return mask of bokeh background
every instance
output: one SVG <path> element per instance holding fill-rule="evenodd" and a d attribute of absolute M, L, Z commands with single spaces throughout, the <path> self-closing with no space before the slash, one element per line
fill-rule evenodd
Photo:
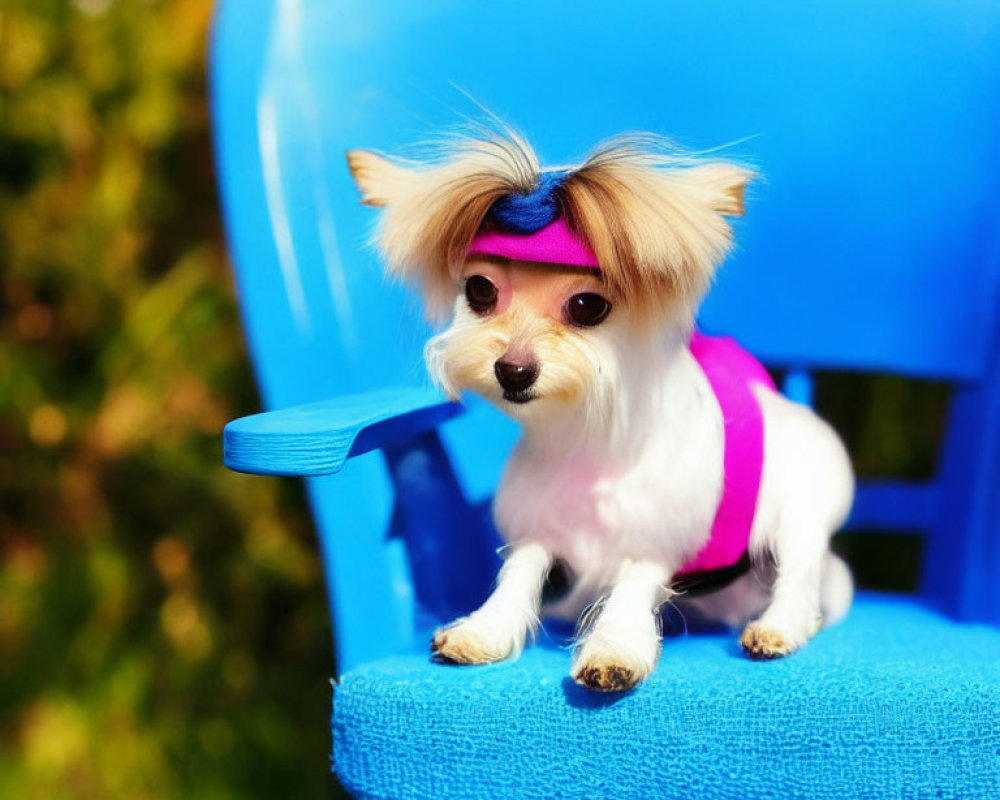
<path fill-rule="evenodd" d="M 328 772 L 330 676 L 336 673 L 324 589 L 310 517 L 297 482 L 236 476 L 222 466 L 220 433 L 225 421 L 260 408 L 241 335 L 214 184 L 205 72 L 210 0 L 3 0 L 0 20 L 0 798 L 158 798 L 331 797 L 340 793 Z M 926 476 L 931 468 L 946 399 L 943 387 L 880 376 L 819 375 L 818 407 L 846 436 L 861 474 Z M 841 536 L 836 546 L 849 557 L 862 585 L 904 590 L 915 584 L 919 538 Z"/>
<path fill-rule="evenodd" d="M 244 349 L 219 219 L 206 102 L 205 53 L 212 8 L 209 0 L 3 0 L 0 17 L 0 559 L 0 798 L 158 798 L 328 796 L 335 781 L 326 773 L 332 644 L 315 541 L 298 483 L 239 477 L 222 466 L 220 432 L 227 419 L 260 409 Z"/>

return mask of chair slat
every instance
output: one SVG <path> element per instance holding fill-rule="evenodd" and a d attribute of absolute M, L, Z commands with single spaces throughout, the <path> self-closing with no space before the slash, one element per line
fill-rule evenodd
<path fill-rule="evenodd" d="M 873 529 L 890 533 L 927 532 L 938 511 L 940 500 L 939 485 L 934 482 L 912 482 L 897 480 L 865 481 L 859 484 L 853 509 L 845 528 L 850 529 Z"/>

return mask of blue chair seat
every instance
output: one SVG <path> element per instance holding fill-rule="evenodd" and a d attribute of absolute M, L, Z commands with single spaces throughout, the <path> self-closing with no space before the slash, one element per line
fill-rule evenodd
<path fill-rule="evenodd" d="M 596 695 L 578 687 L 567 677 L 571 653 L 546 637 L 515 662 L 481 667 L 457 667 L 433 663 L 425 652 L 372 661 L 345 674 L 335 690 L 333 729 L 335 771 L 353 797 L 383 800 L 504 797 L 533 798 L 811 798 L 1000 798 L 1000 629 L 958 624 L 909 599 L 864 594 L 843 623 L 823 633 L 793 658 L 762 663 L 744 659 L 730 635 L 689 635 L 667 640 L 659 667 L 646 684 L 625 696 Z"/>

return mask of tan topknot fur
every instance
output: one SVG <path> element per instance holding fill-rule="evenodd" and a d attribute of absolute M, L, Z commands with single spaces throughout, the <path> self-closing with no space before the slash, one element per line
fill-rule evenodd
<path fill-rule="evenodd" d="M 574 168 L 559 190 L 559 199 L 570 226 L 592 246 L 613 300 L 624 303 L 635 322 L 649 321 L 669 311 L 689 313 L 732 244 L 731 228 L 723 216 L 743 214 L 743 187 L 754 174 L 749 170 L 722 161 L 702 162 L 676 155 L 660 139 L 647 135 L 632 135 L 611 140 L 598 147 L 579 167 Z M 451 308 L 457 289 L 459 272 L 470 244 L 494 201 L 506 194 L 534 189 L 541 169 L 533 150 L 520 136 L 506 129 L 482 139 L 459 139 L 443 159 L 430 163 L 391 162 L 368 151 L 351 151 L 346 156 L 364 203 L 384 208 L 373 239 L 392 274 L 420 282 L 431 317 L 441 318 Z"/>

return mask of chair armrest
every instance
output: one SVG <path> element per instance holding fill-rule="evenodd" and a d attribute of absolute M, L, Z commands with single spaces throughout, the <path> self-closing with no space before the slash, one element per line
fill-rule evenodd
<path fill-rule="evenodd" d="M 243 417 L 228 423 L 223 432 L 224 459 L 227 466 L 236 471 L 262 475 L 315 476 L 335 473 L 341 470 L 348 459 L 434 428 L 462 412 L 462 405 L 447 401 L 439 392 L 428 389 L 403 388 L 362 393 L 310 404 Z"/>

